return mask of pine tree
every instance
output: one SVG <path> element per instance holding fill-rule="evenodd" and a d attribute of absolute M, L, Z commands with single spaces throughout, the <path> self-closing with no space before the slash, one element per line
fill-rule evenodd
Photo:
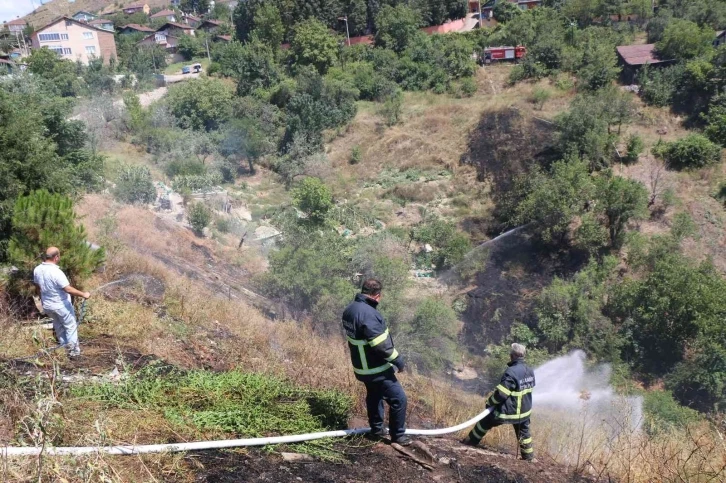
<path fill-rule="evenodd" d="M 73 201 L 68 197 L 58 194 L 52 194 L 45 190 L 37 190 L 26 196 L 19 197 L 16 202 L 12 221 L 13 229 L 9 247 L 10 260 L 18 267 L 27 280 L 35 266 L 39 263 L 39 256 L 50 246 L 58 247 L 61 253 L 60 266 L 73 286 L 91 274 L 104 260 L 105 254 L 102 248 L 94 250 L 89 246 L 84 226 L 77 223 L 78 219 L 73 208 Z"/>

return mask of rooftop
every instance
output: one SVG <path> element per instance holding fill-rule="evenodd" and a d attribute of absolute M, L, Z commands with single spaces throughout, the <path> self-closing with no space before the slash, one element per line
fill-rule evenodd
<path fill-rule="evenodd" d="M 619 46 L 616 48 L 618 53 L 626 64 L 631 65 L 656 64 L 666 61 L 659 58 L 657 53 L 655 50 L 655 44 L 642 44 L 640 45 L 633 45 Z"/>
<path fill-rule="evenodd" d="M 177 28 L 187 30 L 194 30 L 194 28 L 188 25 L 181 24 L 173 22 L 167 22 L 155 30 L 157 31 L 164 30 L 167 26 L 171 26 Z"/>
<path fill-rule="evenodd" d="M 92 25 L 103 24 L 105 24 L 114 23 L 110 20 L 98 18 L 90 21 L 88 23 Z"/>
<path fill-rule="evenodd" d="M 165 9 L 165 10 L 160 11 L 150 16 L 150 18 L 155 18 L 164 17 L 172 15 L 176 15 L 176 11 L 175 13 L 174 11 L 169 9 Z"/>
<path fill-rule="evenodd" d="M 119 28 L 121 29 L 125 29 L 127 28 L 143 32 L 154 32 L 155 30 L 151 28 L 137 24 L 128 24 L 121 27 Z"/>
<path fill-rule="evenodd" d="M 6 25 L 26 25 L 27 23 L 25 20 L 21 19 L 16 19 L 6 23 Z"/>
<path fill-rule="evenodd" d="M 113 32 L 95 26 L 88 23 L 82 22 L 67 16 L 61 16 L 53 20 L 44 26 L 36 30 L 33 34 L 33 36 L 54 25 L 63 20 L 72 22 L 82 26 L 86 28 L 113 35 Z"/>

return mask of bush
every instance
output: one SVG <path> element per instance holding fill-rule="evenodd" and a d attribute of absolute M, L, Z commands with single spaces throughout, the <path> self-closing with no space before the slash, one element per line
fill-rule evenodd
<path fill-rule="evenodd" d="M 325 218 L 328 212 L 333 205 L 331 189 L 319 178 L 311 177 L 305 179 L 293 190 L 293 199 L 296 207 L 303 212 L 309 221 L 316 223 L 321 223 Z"/>
<path fill-rule="evenodd" d="M 209 224 L 212 218 L 212 211 L 202 202 L 196 202 L 187 208 L 187 218 L 192 228 L 196 234 L 201 235 L 203 231 Z"/>
<path fill-rule="evenodd" d="M 349 161 L 350 164 L 357 164 L 361 161 L 362 157 L 362 153 L 359 145 L 355 145 L 352 149 L 351 154 Z"/>
<path fill-rule="evenodd" d="M 624 159 L 629 163 L 634 163 L 638 161 L 639 155 L 643 152 L 644 148 L 644 143 L 642 139 L 639 135 L 635 134 L 631 134 L 628 139 L 627 146 L 627 153 Z"/>
<path fill-rule="evenodd" d="M 458 319 L 455 311 L 443 301 L 432 297 L 425 299 L 418 307 L 411 323 L 411 333 L 412 341 L 410 350 L 419 357 L 415 357 L 424 370 L 440 369 L 454 360 L 456 348 L 456 338 L 458 331 Z"/>
<path fill-rule="evenodd" d="M 222 182 L 222 176 L 218 173 L 214 173 L 199 175 L 187 175 L 177 176 L 172 183 L 173 190 L 180 192 L 184 190 L 188 190 L 191 192 L 203 192 L 210 191 Z"/>
<path fill-rule="evenodd" d="M 532 102 L 539 110 L 543 110 L 543 105 L 550 99 L 551 95 L 550 90 L 542 87 L 535 87 L 530 97 L 530 102 Z"/>
<path fill-rule="evenodd" d="M 116 186 L 114 190 L 114 195 L 117 200 L 125 203 L 136 204 L 149 204 L 156 200 L 156 190 L 153 184 L 151 173 L 147 167 L 143 166 L 138 166 L 126 165 L 121 167 L 120 173 L 116 182 Z"/>
<path fill-rule="evenodd" d="M 721 147 L 702 135 L 698 134 L 692 134 L 675 141 L 667 143 L 659 150 L 664 160 L 672 167 L 679 170 L 697 169 L 716 164 L 721 160 Z"/>
<path fill-rule="evenodd" d="M 680 405 L 673 397 L 671 393 L 667 391 L 647 391 L 643 396 L 644 401 L 643 408 L 646 419 L 646 431 L 652 435 L 662 432 L 669 429 L 674 429 L 686 426 L 687 424 L 699 421 L 700 417 L 697 411 Z"/>
<path fill-rule="evenodd" d="M 478 88 L 476 81 L 473 77 L 465 77 L 461 79 L 461 89 L 464 97 L 471 97 L 477 92 Z"/>
<path fill-rule="evenodd" d="M 387 126 L 392 126 L 400 122 L 402 113 L 403 103 L 403 93 L 398 89 L 394 94 L 388 97 L 384 102 L 379 111 L 384 119 Z"/>
<path fill-rule="evenodd" d="M 85 278 L 104 261 L 104 249 L 90 249 L 84 227 L 78 223 L 71 198 L 58 194 L 52 194 L 45 190 L 39 190 L 18 198 L 15 204 L 13 220 L 13 230 L 9 247 L 10 261 L 18 266 L 24 274 L 29 275 L 38 263 L 38 256 L 51 246 L 57 246 L 62 254 L 61 265 L 70 281 L 74 284 Z"/>

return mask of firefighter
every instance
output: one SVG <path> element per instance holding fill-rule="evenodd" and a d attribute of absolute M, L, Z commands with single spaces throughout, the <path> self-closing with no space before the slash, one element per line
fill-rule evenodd
<path fill-rule="evenodd" d="M 405 446 L 411 444 L 411 439 L 404 434 L 407 402 L 406 394 L 395 376 L 394 367 L 401 373 L 404 369 L 404 360 L 395 348 L 384 318 L 376 308 L 380 302 L 382 286 L 380 281 L 373 279 L 364 280 L 360 294 L 356 295 L 355 299 L 345 310 L 342 317 L 342 324 L 347 337 L 355 377 L 365 385 L 367 391 L 366 404 L 372 438 L 380 438 L 386 434 L 384 427 L 384 400 L 389 406 L 389 427 L 392 442 Z"/>
<path fill-rule="evenodd" d="M 535 385 L 534 371 L 525 362 L 526 348 L 520 344 L 515 343 L 511 345 L 510 360 L 499 384 L 486 400 L 486 408 L 493 408 L 492 412 L 477 423 L 462 443 L 473 446 L 477 445 L 491 428 L 504 424 L 512 424 L 519 443 L 522 459 L 530 461 L 534 459 L 534 453 L 530 428 L 530 418 L 532 410 L 532 392 Z"/>

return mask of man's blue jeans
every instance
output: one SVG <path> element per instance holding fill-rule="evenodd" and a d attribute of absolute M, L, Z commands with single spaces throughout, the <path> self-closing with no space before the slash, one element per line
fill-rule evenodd
<path fill-rule="evenodd" d="M 51 317 L 53 321 L 53 325 L 55 333 L 60 345 L 65 346 L 70 355 L 80 355 L 80 349 L 78 339 L 78 328 L 74 309 L 72 305 L 68 304 L 59 309 L 45 309 L 45 313 Z"/>
<path fill-rule="evenodd" d="M 389 425 L 391 437 L 394 441 L 405 433 L 405 424 L 407 403 L 407 399 L 404 391 L 391 369 L 391 372 L 378 377 L 371 381 L 364 381 L 367 390 L 366 403 L 370 427 L 373 432 L 383 430 L 384 416 L 384 401 L 388 403 L 389 407 Z"/>

